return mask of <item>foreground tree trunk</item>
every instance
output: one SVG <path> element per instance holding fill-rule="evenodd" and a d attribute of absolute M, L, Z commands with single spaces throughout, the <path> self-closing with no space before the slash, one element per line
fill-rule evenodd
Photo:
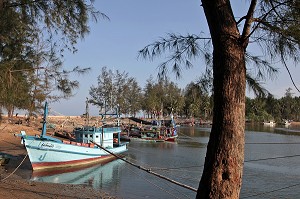
<path fill-rule="evenodd" d="M 240 35 L 228 0 L 202 0 L 202 3 L 208 23 L 212 39 L 214 51 L 213 52 L 213 73 L 214 97 L 213 124 L 207 149 L 204 168 L 202 176 L 197 193 L 196 198 L 210 198 L 214 199 L 219 198 L 239 198 L 242 181 L 243 166 L 244 158 L 244 137 L 245 115 L 245 92 L 246 78 L 245 55 L 245 45 L 240 40 Z"/>

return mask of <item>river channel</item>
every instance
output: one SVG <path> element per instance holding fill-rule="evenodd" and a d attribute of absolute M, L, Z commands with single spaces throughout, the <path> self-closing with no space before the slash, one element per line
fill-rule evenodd
<path fill-rule="evenodd" d="M 243 176 L 243 183 L 240 198 L 267 198 L 285 198 L 294 199 L 299 198 L 300 194 L 300 130 L 292 130 L 284 127 L 265 127 L 262 125 L 251 126 L 247 125 L 246 129 L 245 160 Z M 82 184 L 105 191 L 120 198 L 133 199 L 145 198 L 149 199 L 168 198 L 195 198 L 197 192 L 184 188 L 148 173 L 120 160 L 116 160 L 106 164 L 77 171 L 73 171 L 68 173 L 54 174 L 43 176 L 32 176 L 31 180 L 47 182 L 78 184 Z M 191 187 L 197 189 L 203 168 L 207 144 L 210 132 L 210 127 L 193 126 L 195 127 L 179 127 L 179 138 L 177 143 L 157 143 L 132 141 L 129 145 L 128 150 L 125 155 L 127 160 L 139 165 L 161 175 Z"/>

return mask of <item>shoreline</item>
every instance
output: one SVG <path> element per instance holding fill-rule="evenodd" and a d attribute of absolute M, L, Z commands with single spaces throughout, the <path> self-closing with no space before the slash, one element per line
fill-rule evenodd
<path fill-rule="evenodd" d="M 26 155 L 26 150 L 20 142 L 22 140 L 18 137 L 15 137 L 14 134 L 19 134 L 21 130 L 25 130 L 27 134 L 31 135 L 40 134 L 40 132 L 38 128 L 21 125 L 2 123 L 0 126 L 0 152 L 11 155 L 10 161 L 6 164 L 0 167 L 0 198 L 25 198 L 36 199 L 48 197 L 49 198 L 97 198 L 110 199 L 118 197 L 112 196 L 105 192 L 100 190 L 96 190 L 91 187 L 83 185 L 60 184 L 39 182 L 32 181 L 26 178 L 26 176 L 31 175 L 31 165 L 28 158 Z M 15 173 L 13 173 L 16 168 L 18 168 Z M 26 157 L 25 160 L 23 161 L 24 157 Z"/>
<path fill-rule="evenodd" d="M 0 198 L 18 198 L 18 197 L 35 199 L 48 197 L 49 198 L 104 198 L 106 199 L 117 198 L 116 196 L 112 196 L 105 192 L 100 190 L 96 190 L 86 185 L 82 185 L 60 184 L 40 182 L 31 181 L 30 178 L 32 171 L 31 165 L 27 157 L 21 165 L 21 163 L 26 155 L 26 150 L 21 143 L 21 139 L 19 137 L 15 137 L 14 134 L 19 134 L 21 130 L 25 130 L 28 135 L 40 135 L 41 124 L 39 120 L 30 123 L 30 127 L 24 124 L 12 124 L 4 120 L 0 125 L 0 152 L 8 154 L 12 156 L 9 162 L 5 165 L 0 167 Z M 294 122 L 290 125 L 298 129 L 300 126 L 300 122 Z M 61 120 L 54 120 L 53 124 L 62 124 Z M 66 129 L 69 123 L 63 123 L 65 124 L 64 128 Z M 14 173 L 13 173 L 16 168 L 19 169 Z M 81 120 L 80 122 L 85 122 Z"/>

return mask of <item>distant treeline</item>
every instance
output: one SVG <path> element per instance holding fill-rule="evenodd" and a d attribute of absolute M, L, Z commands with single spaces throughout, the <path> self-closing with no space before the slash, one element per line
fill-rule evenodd
<path fill-rule="evenodd" d="M 90 101 L 99 107 L 100 111 L 106 108 L 118 106 L 120 113 L 126 116 L 135 116 L 142 110 L 146 118 L 156 118 L 160 116 L 167 116 L 171 113 L 178 117 L 187 118 L 200 118 L 204 120 L 212 120 L 213 101 L 212 98 L 213 92 L 203 84 L 194 82 L 189 83 L 184 89 L 179 88 L 175 83 L 166 79 L 162 79 L 155 81 L 150 77 L 143 89 L 138 84 L 134 78 L 129 77 L 128 72 L 112 71 L 103 66 L 101 73 L 98 77 L 98 85 L 90 88 Z M 260 122 L 270 120 L 282 121 L 283 120 L 290 120 L 299 121 L 300 107 L 300 97 L 293 97 L 292 89 L 288 88 L 283 98 L 275 99 L 271 94 L 266 97 L 246 98 L 246 120 Z"/>
<path fill-rule="evenodd" d="M 264 98 L 260 98 L 258 97 L 254 99 L 247 98 L 246 101 L 246 119 L 252 121 L 262 121 L 275 120 L 276 122 L 280 122 L 284 120 L 300 121 L 300 97 L 293 97 L 292 89 L 288 88 L 283 98 L 277 99 L 270 95 L 268 97 Z"/>

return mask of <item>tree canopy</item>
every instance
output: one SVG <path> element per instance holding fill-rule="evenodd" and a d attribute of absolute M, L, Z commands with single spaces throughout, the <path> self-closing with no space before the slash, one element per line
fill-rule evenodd
<path fill-rule="evenodd" d="M 78 65 L 69 71 L 63 65 L 63 51 L 68 50 L 75 53 L 77 51 L 76 46 L 77 41 L 85 36 L 89 33 L 89 28 L 88 23 L 91 18 L 97 20 L 100 16 L 107 18 L 104 14 L 95 10 L 93 6 L 93 1 L 80 0 L 78 1 L 67 1 L 53 0 L 49 1 L 5 0 L 0 2 L 0 63 L 1 77 L 0 102 L 9 112 L 13 111 L 14 107 L 29 110 L 34 110 L 39 107 L 39 103 L 46 99 L 51 100 L 56 100 L 72 96 L 72 91 L 78 87 L 79 81 L 70 80 L 69 73 L 76 73 L 81 74 L 86 72 L 88 68 L 81 69 Z M 62 94 L 52 92 L 56 90 Z M 9 90 L 10 96 L 6 95 Z"/>
<path fill-rule="evenodd" d="M 127 72 L 113 71 L 106 67 L 102 67 L 100 75 L 98 77 L 98 84 L 91 86 L 89 92 L 91 100 L 91 103 L 99 107 L 100 114 L 105 114 L 109 112 L 111 113 L 115 108 L 119 107 L 121 113 L 126 114 L 130 114 L 134 115 L 140 110 L 141 106 L 141 89 L 135 79 L 129 76 Z"/>

